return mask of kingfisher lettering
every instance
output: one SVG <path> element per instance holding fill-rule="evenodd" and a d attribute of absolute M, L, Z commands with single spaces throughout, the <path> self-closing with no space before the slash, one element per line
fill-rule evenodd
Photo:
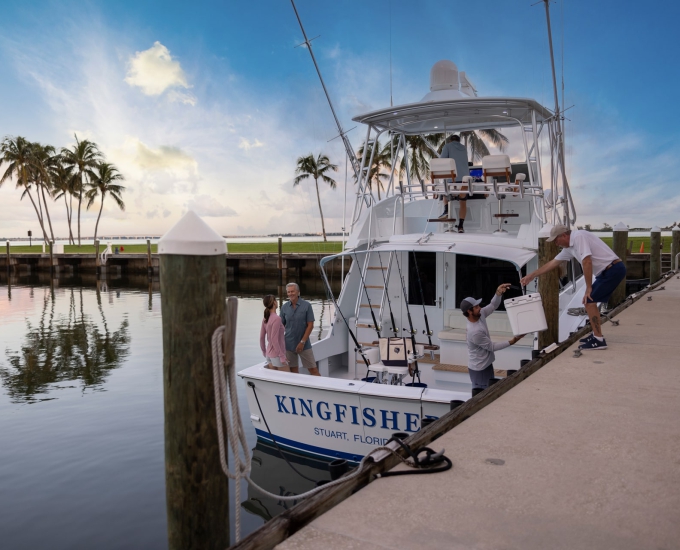
<path fill-rule="evenodd" d="M 323 421 L 364 426 L 371 428 L 376 427 L 392 431 L 416 432 L 419 428 L 420 414 L 404 412 L 365 407 L 361 408 L 357 406 L 321 401 L 314 403 L 312 399 L 306 399 L 281 395 L 275 395 L 278 413 L 319 419 Z M 323 430 L 316 435 L 325 435 L 327 431 Z"/>

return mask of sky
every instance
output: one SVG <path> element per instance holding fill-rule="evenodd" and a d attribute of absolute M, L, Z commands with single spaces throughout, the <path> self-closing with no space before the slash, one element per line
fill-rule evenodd
<path fill-rule="evenodd" d="M 125 1 L 35 1 L 4 3 L 0 32 L 0 136 L 20 136 L 59 148 L 73 145 L 75 135 L 92 140 L 125 177 L 124 211 L 105 201 L 99 235 L 162 235 L 190 208 L 222 235 L 254 235 L 322 231 L 313 179 L 293 185 L 297 157 L 322 153 L 338 166 L 336 190 L 321 183 L 320 192 L 327 232 L 342 230 L 346 156 L 307 50 L 290 3 L 286 0 L 177 2 Z M 567 167 L 580 225 L 624 222 L 635 227 L 680 221 L 680 116 L 673 106 L 680 83 L 676 29 L 680 6 L 668 0 L 654 2 L 557 0 L 551 8 L 559 80 L 564 79 Z M 390 73 L 394 105 L 419 101 L 429 90 L 429 70 L 440 59 L 452 60 L 476 85 L 479 95 L 531 97 L 551 108 L 553 104 L 544 7 L 529 0 L 442 1 L 364 0 L 329 2 L 298 0 L 296 4 L 312 44 L 341 122 L 347 130 L 355 126 L 351 117 L 390 104 Z M 28 230 L 40 233 L 34 209 L 9 180 L 0 187 L 0 238 L 25 237 Z M 56 236 L 67 236 L 65 205 L 48 201 Z M 82 212 L 82 235 L 92 236 L 100 203 Z M 348 134 L 357 149 L 366 132 L 358 127 Z M 354 188 L 350 175 L 347 185 L 349 216 Z M 518 150 L 515 138 L 509 151 Z"/>

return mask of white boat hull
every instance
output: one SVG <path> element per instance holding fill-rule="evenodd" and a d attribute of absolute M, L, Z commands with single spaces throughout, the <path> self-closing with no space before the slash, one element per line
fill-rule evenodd
<path fill-rule="evenodd" d="M 385 444 L 395 432 L 411 434 L 419 430 L 423 418 L 438 418 L 450 410 L 452 400 L 464 401 L 470 398 L 470 393 L 415 387 L 377 384 L 356 380 L 335 379 L 274 371 L 257 364 L 238 373 L 247 383 L 247 395 L 253 425 L 259 439 L 270 442 L 274 438 L 280 447 L 307 455 L 331 460 L 341 458 L 356 463 L 372 449 Z"/>

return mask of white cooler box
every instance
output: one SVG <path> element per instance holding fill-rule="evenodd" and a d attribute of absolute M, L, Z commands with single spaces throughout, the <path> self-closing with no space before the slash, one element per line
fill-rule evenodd
<path fill-rule="evenodd" d="M 547 323 L 543 309 L 541 297 L 539 293 L 531 293 L 526 295 L 505 300 L 504 303 L 514 336 L 547 330 Z"/>

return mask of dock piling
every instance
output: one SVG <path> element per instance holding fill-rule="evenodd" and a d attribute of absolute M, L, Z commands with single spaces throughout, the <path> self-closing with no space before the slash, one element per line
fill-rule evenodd
<path fill-rule="evenodd" d="M 548 328 L 544 331 L 538 333 L 538 346 L 539 350 L 544 348 L 554 343 L 558 343 L 559 335 L 559 275 L 557 270 L 553 270 L 539 277 L 538 286 L 538 291 L 541 297 Z M 538 258 L 540 267 L 554 259 L 558 252 L 558 246 L 553 242 L 546 242 L 552 225 L 546 224 L 539 234 L 539 251 Z"/>
<path fill-rule="evenodd" d="M 10 271 L 11 263 L 10 246 L 10 242 L 6 240 L 6 264 L 8 273 Z"/>
<path fill-rule="evenodd" d="M 282 244 L 282 237 L 278 237 L 278 259 L 279 281 L 279 286 L 283 286 L 283 267 Z"/>
<path fill-rule="evenodd" d="M 613 229 L 613 251 L 621 260 L 627 269 L 627 253 L 628 231 L 628 227 L 620 221 Z M 616 307 L 626 299 L 626 281 L 624 279 L 615 290 L 609 301 L 609 307 Z"/>
<path fill-rule="evenodd" d="M 675 226 L 672 231 L 671 256 L 671 270 L 677 270 L 679 266 L 676 265 L 676 258 L 680 252 L 680 226 Z"/>
<path fill-rule="evenodd" d="M 651 229 L 650 240 L 650 284 L 653 284 L 659 280 L 661 276 L 661 232 L 659 226 L 655 226 Z"/>
<path fill-rule="evenodd" d="M 94 241 L 95 253 L 95 270 L 97 275 L 99 275 L 101 270 L 101 266 L 100 249 L 100 243 L 99 239 Z"/>
<path fill-rule="evenodd" d="M 153 276 L 153 267 L 152 263 L 151 246 L 151 242 L 148 238 L 146 241 L 147 245 L 147 269 L 148 275 L 149 277 Z"/>
<path fill-rule="evenodd" d="M 163 384 L 164 388 L 166 489 L 169 550 L 224 548 L 229 547 L 228 479 L 223 472 L 220 464 L 213 381 L 211 339 L 214 331 L 222 324 L 226 294 L 226 245 L 224 240 L 190 210 L 159 242 L 161 301 L 163 344 Z"/>

